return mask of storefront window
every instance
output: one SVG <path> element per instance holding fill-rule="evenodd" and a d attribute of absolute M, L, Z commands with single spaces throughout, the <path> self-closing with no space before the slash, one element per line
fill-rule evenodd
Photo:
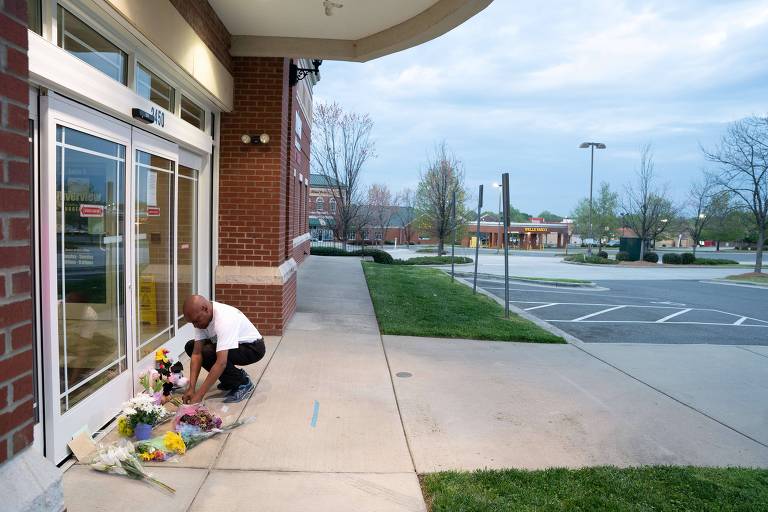
<path fill-rule="evenodd" d="M 89 64 L 119 82 L 127 84 L 127 54 L 59 5 L 57 10 L 58 16 L 58 45 L 78 58 Z"/>
<path fill-rule="evenodd" d="M 42 33 L 41 1 L 42 0 L 27 0 L 28 28 L 34 32 L 38 34 Z"/>
<path fill-rule="evenodd" d="M 139 95 L 151 101 L 161 107 L 171 112 L 174 112 L 174 90 L 168 83 L 164 81 L 141 64 L 138 64 L 136 78 L 136 90 Z"/>
<path fill-rule="evenodd" d="M 57 279 L 59 358 L 61 406 L 62 413 L 126 370 L 126 350 L 123 281 L 124 276 L 125 146 L 59 125 L 56 132 Z"/>
<path fill-rule="evenodd" d="M 178 262 L 177 267 L 177 292 L 178 316 L 179 328 L 187 323 L 183 315 L 182 306 L 187 297 L 197 292 L 197 238 L 196 234 L 198 171 L 191 168 L 180 165 L 178 178 L 177 247 Z"/>
<path fill-rule="evenodd" d="M 174 318 L 173 287 L 173 253 L 172 249 L 173 233 L 173 193 L 174 161 L 136 150 L 136 270 L 138 289 L 138 314 L 137 318 L 138 346 L 137 361 L 149 354 L 173 337 Z"/>
<path fill-rule="evenodd" d="M 198 106 L 182 94 L 181 99 L 181 118 L 194 126 L 195 126 L 202 130 L 205 130 L 205 114 L 203 109 Z"/>

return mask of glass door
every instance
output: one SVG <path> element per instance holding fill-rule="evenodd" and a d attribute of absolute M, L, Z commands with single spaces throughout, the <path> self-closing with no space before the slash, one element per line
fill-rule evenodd
<path fill-rule="evenodd" d="M 127 176 L 129 167 L 130 127 L 54 95 L 49 100 L 45 130 L 48 146 L 44 182 L 49 196 L 42 202 L 41 229 L 42 265 L 47 272 L 43 279 L 43 318 L 48 340 L 44 345 L 44 365 L 49 385 L 46 390 L 46 426 L 47 446 L 52 448 L 51 454 L 57 462 L 66 455 L 66 444 L 76 432 L 85 429 L 91 433 L 97 430 L 118 411 L 122 402 L 130 397 L 132 389 L 131 374 L 132 362 L 128 350 L 130 337 L 128 293 L 129 280 L 127 221 L 129 217 Z"/>
<path fill-rule="evenodd" d="M 176 260 L 174 243 L 176 174 L 178 158 L 178 149 L 176 145 L 138 130 L 133 131 L 134 144 L 135 218 L 135 271 L 137 291 L 136 346 L 135 360 L 140 361 L 162 346 L 166 346 L 176 335 L 176 303 L 174 265 Z"/>

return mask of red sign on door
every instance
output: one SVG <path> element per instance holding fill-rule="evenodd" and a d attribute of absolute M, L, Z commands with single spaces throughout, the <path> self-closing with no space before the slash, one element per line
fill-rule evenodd
<path fill-rule="evenodd" d="M 91 217 L 95 218 L 99 218 L 104 216 L 104 206 L 100 205 L 95 205 L 81 204 L 79 208 L 80 216 L 88 218 Z"/>
<path fill-rule="evenodd" d="M 147 207 L 147 215 L 150 216 L 159 216 L 161 215 L 161 211 L 159 207 Z"/>

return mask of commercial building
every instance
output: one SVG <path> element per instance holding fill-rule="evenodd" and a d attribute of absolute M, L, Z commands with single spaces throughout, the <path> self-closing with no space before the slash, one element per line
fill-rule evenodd
<path fill-rule="evenodd" d="M 511 248 L 526 249 L 541 249 L 549 247 L 564 248 L 569 243 L 572 232 L 572 222 L 561 222 L 557 223 L 547 222 L 541 218 L 531 218 L 529 222 L 511 222 L 507 231 Z M 482 247 L 503 247 L 503 224 L 498 221 L 485 221 L 481 220 L 479 241 Z M 477 222 L 467 223 L 465 236 L 462 241 L 463 246 L 474 246 L 477 235 Z"/>
<path fill-rule="evenodd" d="M 297 267 L 309 252 L 308 197 L 313 85 L 319 77 L 319 58 L 364 61 L 424 42 L 453 28 L 486 6 L 490 1 L 360 1 L 357 9 L 326 7 L 320 2 L 287 1 L 266 3 L 213 0 L 0 0 L 0 479 L 0 488 L 13 509 L 61 509 L 55 466 L 69 454 L 67 444 L 76 432 L 95 433 L 114 417 L 123 401 L 137 392 L 137 374 L 150 365 L 153 350 L 162 345 L 179 354 L 192 331 L 180 312 L 185 295 L 197 292 L 241 308 L 265 334 L 279 334 L 295 309 Z"/>

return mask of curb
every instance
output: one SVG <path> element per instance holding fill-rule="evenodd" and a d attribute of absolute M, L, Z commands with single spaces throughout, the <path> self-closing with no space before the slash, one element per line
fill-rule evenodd
<path fill-rule="evenodd" d="M 714 279 L 699 281 L 703 283 L 726 285 L 744 287 L 756 289 L 768 290 L 768 285 L 764 285 L 747 282 L 741 282 L 737 280 Z"/>
<path fill-rule="evenodd" d="M 517 282 L 529 284 L 535 284 L 558 287 L 573 288 L 599 288 L 597 284 L 593 282 L 583 283 L 572 283 L 553 280 L 533 279 L 529 279 L 522 277 L 510 277 L 509 282 Z M 495 274 L 477 273 L 478 277 L 498 279 L 504 277 Z M 470 276 L 461 276 L 465 278 Z"/>

